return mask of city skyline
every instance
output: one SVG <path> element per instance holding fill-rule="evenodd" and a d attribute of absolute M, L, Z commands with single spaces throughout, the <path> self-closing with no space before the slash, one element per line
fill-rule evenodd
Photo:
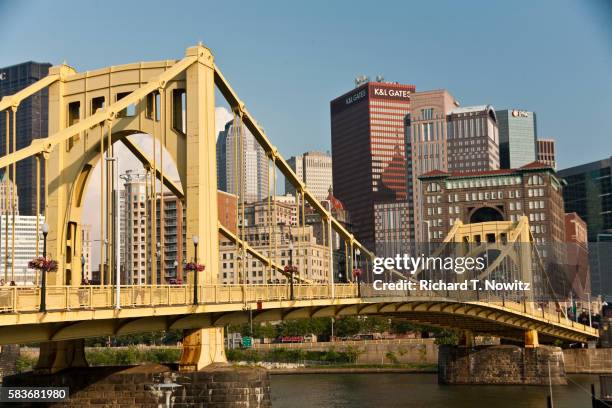
<path fill-rule="evenodd" d="M 612 108 L 612 85 L 602 80 L 612 65 L 612 48 L 606 38 L 606 28 L 598 18 L 607 11 L 604 6 L 551 2 L 506 8 L 475 3 L 460 8 L 444 1 L 437 9 L 439 25 L 428 27 L 430 10 L 421 5 L 386 4 L 384 9 L 396 8 L 398 12 L 380 19 L 365 20 L 364 8 L 337 4 L 327 8 L 299 6 L 289 9 L 282 7 L 254 8 L 247 6 L 231 14 L 237 22 L 230 34 L 221 29 L 223 18 L 201 26 L 189 17 L 171 33 L 148 33 L 138 29 L 139 22 L 130 20 L 137 35 L 125 36 L 118 30 L 101 39 L 77 20 L 60 32 L 57 43 L 28 40 L 45 34 L 58 8 L 42 3 L 4 3 L 0 8 L 3 14 L 12 17 L 0 30 L 6 30 L 5 37 L 19 29 L 10 22 L 25 19 L 41 21 L 18 40 L 4 43 L 0 67 L 29 60 L 48 61 L 57 64 L 65 60 L 80 71 L 108 65 L 105 61 L 118 64 L 138 60 L 158 60 L 174 53 L 177 45 L 191 44 L 201 40 L 216 51 L 216 59 L 271 137 L 277 139 L 279 150 L 287 157 L 311 150 L 328 150 L 330 146 L 329 101 L 349 88 L 355 75 L 366 74 L 373 78 L 380 73 L 388 80 L 415 84 L 417 91 L 443 88 L 451 90 L 465 107 L 486 101 L 496 109 L 518 108 L 537 112 L 539 132 L 542 136 L 552 135 L 557 141 L 559 169 L 602 158 L 599 152 L 611 149 L 612 124 L 602 120 Z M 466 38 L 480 37 L 479 51 L 448 46 L 456 31 Z M 235 41 L 267 19 L 273 19 L 275 24 L 263 30 L 256 46 L 250 41 Z M 317 31 L 302 27 L 301 33 L 277 34 L 301 22 L 302 17 L 317 20 Z M 123 14 L 113 15 L 114 24 L 122 24 L 135 6 L 122 4 Z M 461 23 L 468 15 L 483 22 L 473 28 Z M 69 14 L 83 13 L 80 4 L 65 8 Z M 211 5 L 211 13 L 228 14 L 222 5 Z M 88 45 L 91 40 L 106 52 L 93 52 Z M 173 11 L 161 5 L 156 12 L 172 15 Z M 103 21 L 107 9 L 100 7 L 95 10 Z M 587 134 L 593 143 L 583 143 L 578 134 Z M 543 15 L 549 23 L 545 30 L 539 22 Z M 429 53 L 436 46 L 447 50 L 442 53 Z M 339 22 L 334 18 L 338 13 L 349 14 Z M 415 43 L 411 37 L 429 32 Z M 81 41 L 68 41 L 76 32 Z M 563 49 L 572 49 L 572 58 L 568 58 Z M 515 30 L 515 21 L 521 21 L 521 31 Z M 401 15 L 411 15 L 410 20 L 402 20 Z M 262 17 L 250 21 L 253 13 Z M 495 37 L 481 34 L 495 31 Z M 312 75 L 323 70 L 326 75 Z M 386 35 L 392 29 L 397 35 Z M 343 41 L 349 34 L 352 41 Z M 344 47 L 336 46 L 341 39 Z"/>

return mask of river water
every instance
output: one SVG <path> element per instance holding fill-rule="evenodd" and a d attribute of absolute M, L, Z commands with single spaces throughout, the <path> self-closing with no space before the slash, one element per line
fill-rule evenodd
<path fill-rule="evenodd" d="M 548 387 L 534 386 L 438 386 L 436 374 L 377 374 L 331 374 L 275 375 L 271 376 L 272 402 L 273 408 L 393 408 L 399 407 L 422 408 L 546 408 L 546 397 L 549 391 Z M 598 391 L 598 377 L 586 375 L 571 375 L 567 386 L 553 386 L 553 400 L 555 408 L 591 408 L 590 384 L 594 383 Z"/>

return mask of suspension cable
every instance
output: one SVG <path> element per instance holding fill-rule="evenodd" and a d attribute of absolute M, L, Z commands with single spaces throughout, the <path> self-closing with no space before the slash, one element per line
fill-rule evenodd
<path fill-rule="evenodd" d="M 267 216 L 269 221 L 268 244 L 268 264 L 265 269 L 268 274 L 268 280 L 264 275 L 264 283 L 272 282 L 272 268 L 271 264 L 270 259 L 272 255 L 272 244 L 273 228 L 273 224 L 277 221 L 272 217 L 271 192 L 271 186 L 269 185 L 270 177 L 271 163 L 273 163 L 268 156 L 267 164 L 268 168 L 267 175 L 267 187 L 268 214 Z"/>
<path fill-rule="evenodd" d="M 4 248 L 5 252 L 4 261 L 4 279 L 6 283 L 8 280 L 8 259 L 9 255 L 8 250 L 8 220 L 9 196 L 6 192 L 4 199 L 4 204 L 3 217 L 5 229 L 5 243 Z M 10 114 L 8 110 L 6 112 L 6 135 L 5 143 L 6 141 L 5 152 L 7 157 L 10 153 Z M 5 188 L 6 190 L 11 189 L 11 192 L 13 187 L 10 183 L 10 180 L 8 176 L 9 168 L 8 166 L 3 169 L 3 178 L 6 182 Z"/>
<path fill-rule="evenodd" d="M 302 220 L 302 232 L 303 250 L 304 272 L 299 274 L 299 278 L 306 278 L 308 275 L 308 258 L 307 253 L 308 249 L 308 245 L 305 239 L 306 230 L 305 211 L 305 200 L 304 191 L 302 188 L 301 192 Z"/>
<path fill-rule="evenodd" d="M 150 244 L 151 252 L 151 285 L 158 285 L 157 264 L 157 228 L 157 178 L 156 174 L 157 166 L 157 138 L 159 122 L 161 121 L 161 113 L 159 110 L 161 107 L 161 94 L 160 96 L 160 105 L 158 108 L 157 103 L 154 104 L 155 115 L 154 113 L 155 120 L 153 124 L 153 163 L 150 176 L 151 178 L 151 212 L 150 210 L 151 218 L 151 240 Z M 157 96 L 154 100 L 157 101 Z"/>
<path fill-rule="evenodd" d="M 166 147 L 166 104 L 166 92 L 163 86 L 160 91 L 161 110 L 160 115 L 161 138 L 160 157 L 160 178 L 161 182 L 160 193 L 160 242 L 161 242 L 160 249 L 160 276 L 162 280 L 164 278 L 165 264 L 165 228 L 164 224 L 165 218 L 164 182 L 164 166 L 163 162 L 164 150 Z"/>
<path fill-rule="evenodd" d="M 12 201 L 11 205 L 12 217 L 12 227 L 11 250 L 11 282 L 15 282 L 15 229 L 17 205 L 16 195 L 17 191 L 17 180 L 16 163 L 12 163 L 12 176 L 14 189 L 13 194 L 11 194 Z M 17 111 L 17 107 L 13 107 L 12 109 L 13 117 L 13 121 L 12 150 L 14 153 L 17 149 L 16 140 L 17 127 L 16 126 L 17 119 L 16 117 Z"/>
<path fill-rule="evenodd" d="M 103 122 L 100 125 L 100 150 L 101 154 L 100 167 L 100 238 L 100 283 L 103 287 L 105 284 L 105 224 L 104 218 L 105 214 L 104 208 L 105 198 L 104 194 L 105 178 L 105 152 L 104 145 Z"/>

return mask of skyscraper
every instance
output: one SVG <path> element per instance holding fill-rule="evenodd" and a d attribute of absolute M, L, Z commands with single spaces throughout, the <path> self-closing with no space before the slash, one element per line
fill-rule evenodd
<path fill-rule="evenodd" d="M 444 89 L 414 93 L 411 100 L 411 113 L 406 122 L 406 149 L 410 164 L 408 170 L 410 214 L 412 229 L 410 236 L 412 240 L 424 242 L 428 239 L 423 221 L 423 204 L 419 176 L 434 170 L 445 171 L 475 172 L 499 169 L 499 142 L 498 127 L 495 112 L 490 105 L 484 105 L 468 107 L 459 107 L 459 103 Z"/>
<path fill-rule="evenodd" d="M 19 104 L 16 115 L 17 119 L 17 124 L 16 146 L 12 146 L 11 150 L 20 149 L 29 145 L 33 139 L 45 137 L 48 135 L 48 90 L 46 88 L 26 99 Z M 38 63 L 30 61 L 0 69 L 0 99 L 5 96 L 14 94 L 46 76 L 51 63 Z M 21 215 L 35 215 L 36 211 L 36 159 L 32 157 L 18 162 L 16 167 L 17 177 L 16 182 L 20 198 L 19 211 Z M 0 128 L 4 134 L 6 127 L 6 118 L 4 114 L 0 116 Z M 44 210 L 44 196 L 41 194 L 40 212 Z M 3 143 L 0 149 L 2 155 L 6 154 L 6 147 Z M 44 183 L 44 175 L 43 166 L 41 166 L 41 183 Z"/>
<path fill-rule="evenodd" d="M 269 195 L 269 167 L 268 160 L 264 151 L 246 127 L 235 126 L 233 120 L 226 124 L 224 131 L 219 133 L 216 146 L 217 154 L 217 167 L 218 189 L 228 193 L 237 195 L 246 202 L 252 202 L 264 199 Z"/>
<path fill-rule="evenodd" d="M 405 201 L 407 197 L 406 172 L 406 158 L 404 138 L 404 119 L 410 111 L 410 97 L 415 91 L 415 86 L 384 82 L 366 82 L 330 102 L 332 147 L 332 169 L 334 184 L 334 193 L 345 205 L 350 214 L 354 232 L 360 241 L 373 250 L 375 243 L 374 204 L 382 202 Z"/>
<path fill-rule="evenodd" d="M 602 295 L 608 300 L 612 300 L 612 157 L 561 170 L 557 174 L 564 179 L 566 183 L 564 190 L 565 207 L 567 212 L 575 212 L 586 222 L 589 244 L 590 267 L 591 277 L 591 288 L 594 295 Z"/>
<path fill-rule="evenodd" d="M 328 194 L 329 188 L 332 187 L 332 157 L 327 153 L 312 151 L 298 156 L 293 156 L 287 161 L 301 181 L 302 180 L 306 185 L 306 188 L 313 194 L 317 200 L 321 201 L 326 199 Z M 288 180 L 285 180 L 285 193 L 291 194 L 295 195 L 296 189 Z"/>
<path fill-rule="evenodd" d="M 537 160 L 541 162 L 545 163 L 556 169 L 556 161 L 555 146 L 556 144 L 554 139 L 537 139 Z"/>
<path fill-rule="evenodd" d="M 408 211 L 410 218 L 409 229 L 409 236 L 411 241 L 424 241 L 422 224 L 422 208 L 419 176 L 434 169 L 444 171 L 448 170 L 448 148 L 447 144 L 448 130 L 448 116 L 453 109 L 457 108 L 459 104 L 451 94 L 445 90 L 433 90 L 431 91 L 417 92 L 411 96 L 411 112 L 405 122 L 406 129 L 405 134 L 406 152 L 408 160 L 407 172 L 408 188 Z"/>
<path fill-rule="evenodd" d="M 500 169 L 499 138 L 497 118 L 494 109 L 489 105 L 467 107 L 459 107 L 452 110 L 449 115 L 448 122 L 448 171 L 471 172 L 476 172 Z"/>
<path fill-rule="evenodd" d="M 537 134 L 537 128 L 536 113 L 523 110 L 513 109 L 511 110 L 497 110 L 496 112 L 499 128 L 500 167 L 505 169 L 518 168 L 537 160 L 537 148 L 536 144 Z"/>

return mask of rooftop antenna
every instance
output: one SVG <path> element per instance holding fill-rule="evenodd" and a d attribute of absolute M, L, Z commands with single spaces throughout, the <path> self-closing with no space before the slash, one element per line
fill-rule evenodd
<path fill-rule="evenodd" d="M 367 76 L 362 74 L 355 77 L 355 87 L 358 87 L 366 83 L 370 80 Z"/>

